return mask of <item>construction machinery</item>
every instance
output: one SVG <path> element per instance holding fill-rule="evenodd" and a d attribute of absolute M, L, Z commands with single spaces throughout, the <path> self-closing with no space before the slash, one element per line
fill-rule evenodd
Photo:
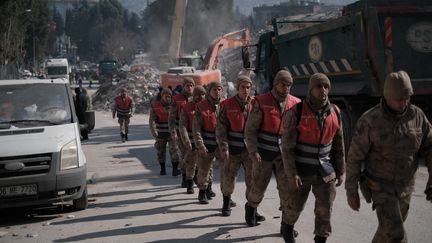
<path fill-rule="evenodd" d="M 219 69 L 219 55 L 222 50 L 232 48 L 245 47 L 250 45 L 250 30 L 246 28 L 241 30 L 228 33 L 221 36 L 215 39 L 208 48 L 201 66 L 198 70 L 194 67 L 188 66 L 182 66 L 170 68 L 167 73 L 161 74 L 161 86 L 165 88 L 169 87 L 174 88 L 182 84 L 182 82 L 185 77 L 192 77 L 197 85 L 205 85 L 212 81 L 221 81 L 221 72 Z"/>
<path fill-rule="evenodd" d="M 290 71 L 294 80 L 294 84 L 291 90 L 292 94 L 301 97 L 306 97 L 308 90 L 308 81 L 311 75 L 318 72 L 325 73 L 332 81 L 331 96 L 332 102 L 337 104 L 341 108 L 341 112 L 346 140 L 350 141 L 351 129 L 360 115 L 377 103 L 382 95 L 385 76 L 392 71 L 404 70 L 410 75 L 414 91 L 412 102 L 422 108 L 430 118 L 432 103 L 432 69 L 429 64 L 432 59 L 432 2 L 425 0 L 412 1 L 408 0 L 361 0 L 345 7 L 340 17 L 302 29 L 286 33 L 281 31 L 284 26 L 283 22 L 273 21 L 273 31 L 262 34 L 257 45 L 257 50 L 254 70 L 256 74 L 254 80 L 258 94 L 272 89 L 272 81 L 276 72 L 281 69 L 286 69 Z M 250 67 L 247 58 L 244 62 L 244 67 Z"/>

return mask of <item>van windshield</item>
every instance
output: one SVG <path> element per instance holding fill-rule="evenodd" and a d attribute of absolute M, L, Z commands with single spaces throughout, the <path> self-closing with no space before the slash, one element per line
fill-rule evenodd
<path fill-rule="evenodd" d="M 67 67 L 65 66 L 49 66 L 51 67 L 47 67 L 47 74 L 50 75 L 66 75 L 67 73 Z"/>
<path fill-rule="evenodd" d="M 16 85 L 0 85 L 0 123 L 5 124 L 9 123 L 17 127 L 23 127 L 47 125 L 63 124 L 71 122 L 71 106 L 69 105 L 68 88 L 63 84 L 20 84 Z"/>

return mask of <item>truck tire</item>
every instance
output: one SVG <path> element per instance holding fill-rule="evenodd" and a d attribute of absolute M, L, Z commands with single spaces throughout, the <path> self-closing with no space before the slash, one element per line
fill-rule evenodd
<path fill-rule="evenodd" d="M 77 199 L 73 200 L 73 206 L 75 210 L 83 210 L 87 208 L 88 204 L 87 188 L 86 186 L 83 192 L 81 197 Z"/>
<path fill-rule="evenodd" d="M 345 109 L 341 109 L 341 118 L 343 126 L 344 141 L 345 149 L 345 156 L 347 156 L 347 154 L 351 140 L 352 136 L 352 125 L 351 120 L 349 115 L 349 111 Z"/>

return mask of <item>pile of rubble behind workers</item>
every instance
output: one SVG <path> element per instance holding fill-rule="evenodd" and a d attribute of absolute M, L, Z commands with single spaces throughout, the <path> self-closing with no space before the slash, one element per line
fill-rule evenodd
<path fill-rule="evenodd" d="M 119 90 L 122 86 L 128 90 L 128 94 L 132 96 L 136 104 L 136 113 L 147 113 L 150 106 L 150 102 L 152 98 L 156 97 L 159 91 L 160 81 L 160 74 L 158 69 L 154 68 L 150 65 L 146 64 L 141 69 L 134 72 L 127 72 L 125 78 L 110 82 L 101 83 L 98 90 L 93 96 L 93 106 L 95 110 L 103 110 L 107 111 L 111 110 L 115 97 L 119 94 Z"/>

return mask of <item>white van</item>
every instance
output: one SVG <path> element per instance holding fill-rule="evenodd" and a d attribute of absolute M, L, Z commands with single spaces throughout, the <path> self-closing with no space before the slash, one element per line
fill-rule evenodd
<path fill-rule="evenodd" d="M 65 58 L 55 58 L 51 59 L 48 59 L 45 64 L 45 66 L 47 78 L 51 79 L 60 78 L 64 78 L 69 81 L 69 75 L 70 71 L 68 63 L 68 60 Z"/>
<path fill-rule="evenodd" d="M 79 126 L 75 111 L 71 89 L 66 79 L 43 80 L 39 79 L 28 79 L 24 80 L 0 80 L 0 208 L 22 207 L 42 205 L 73 200 L 74 209 L 80 210 L 87 208 L 86 163 L 86 159 L 81 147 Z"/>

